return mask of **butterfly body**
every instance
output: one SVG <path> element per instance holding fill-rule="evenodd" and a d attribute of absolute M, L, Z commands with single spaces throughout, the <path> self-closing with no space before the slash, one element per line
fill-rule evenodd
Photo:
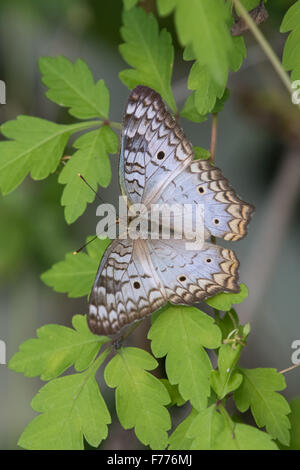
<path fill-rule="evenodd" d="M 152 89 L 139 85 L 131 92 L 125 110 L 121 143 L 119 175 L 122 192 L 128 199 L 129 209 L 140 205 L 144 208 L 141 215 L 147 222 L 143 235 L 135 239 L 128 232 L 127 237 L 114 240 L 107 249 L 101 261 L 91 294 L 88 321 L 90 328 L 95 334 L 115 335 L 125 326 L 150 314 L 168 302 L 175 304 L 194 304 L 222 291 L 238 292 L 238 261 L 233 251 L 208 242 L 211 236 L 233 241 L 245 237 L 253 207 L 240 199 L 219 170 L 207 161 L 193 159 L 193 148 L 176 122 L 166 109 L 161 97 Z M 169 237 L 165 239 L 162 233 L 165 223 L 164 217 L 158 222 L 159 230 L 158 236 L 154 237 L 150 219 L 153 206 L 182 208 L 185 204 L 191 209 L 189 217 L 194 220 L 198 207 L 203 206 L 204 242 L 200 249 L 193 245 L 187 250 L 187 241 L 196 236 L 190 224 L 178 239 L 177 214 L 170 217 Z"/>

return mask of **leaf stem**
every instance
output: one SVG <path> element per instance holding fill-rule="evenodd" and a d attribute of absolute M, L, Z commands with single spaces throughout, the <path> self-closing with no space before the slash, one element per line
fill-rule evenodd
<path fill-rule="evenodd" d="M 212 117 L 212 121 L 211 140 L 210 151 L 211 157 L 210 155 L 210 160 L 214 165 L 215 161 L 216 144 L 217 140 L 217 133 L 218 119 L 218 115 L 217 113 L 213 113 Z"/>
<path fill-rule="evenodd" d="M 245 8 L 241 3 L 240 0 L 232 0 L 232 2 L 239 13 L 251 31 L 257 41 L 265 53 L 280 78 L 290 94 L 292 93 L 291 82 L 288 73 L 284 69 L 279 59 L 270 45 Z"/>
<path fill-rule="evenodd" d="M 278 372 L 282 374 L 283 374 L 296 368 L 300 366 L 300 362 L 296 364 L 280 371 Z"/>

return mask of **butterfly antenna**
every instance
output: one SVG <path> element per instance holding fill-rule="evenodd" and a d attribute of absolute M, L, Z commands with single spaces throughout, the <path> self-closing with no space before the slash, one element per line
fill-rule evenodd
<path fill-rule="evenodd" d="M 86 180 L 79 172 L 78 175 L 83 182 L 91 189 L 101 202 L 105 203 L 105 202 L 101 197 L 95 190 Z"/>
<path fill-rule="evenodd" d="M 74 255 L 79 253 L 84 248 L 92 242 L 97 238 L 99 237 L 97 235 L 95 236 L 90 240 L 87 242 L 82 246 L 78 249 L 73 252 Z"/>

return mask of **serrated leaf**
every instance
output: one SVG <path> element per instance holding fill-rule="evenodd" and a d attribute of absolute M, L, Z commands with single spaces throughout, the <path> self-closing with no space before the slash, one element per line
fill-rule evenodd
<path fill-rule="evenodd" d="M 1 126 L 1 131 L 4 136 L 12 140 L 0 142 L 0 186 L 3 194 L 7 194 L 18 186 L 26 176 L 30 172 L 33 179 L 39 180 L 47 177 L 50 173 L 54 172 L 57 167 L 69 137 L 72 133 L 80 130 L 89 127 L 89 123 L 81 123 L 70 125 L 60 125 L 43 119 L 27 116 L 19 116 L 16 120 L 7 122 Z"/>
<path fill-rule="evenodd" d="M 203 148 L 198 146 L 194 146 L 193 148 L 194 152 L 194 159 L 196 160 L 198 159 L 205 160 L 209 159 L 211 155 L 209 151 Z"/>
<path fill-rule="evenodd" d="M 121 348 L 116 355 L 109 363 L 106 367 L 104 375 L 105 380 L 108 386 L 116 389 L 116 409 L 121 425 L 126 429 L 130 429 L 134 427 L 136 435 L 141 442 L 145 445 L 149 445 L 152 449 L 163 449 L 167 446 L 168 438 L 167 431 L 171 426 L 170 416 L 164 405 L 168 404 L 170 400 L 169 395 L 164 385 L 155 377 L 146 371 L 157 367 L 157 362 L 150 354 L 143 350 L 136 348 Z"/>
<path fill-rule="evenodd" d="M 25 449 L 38 450 L 79 450 L 84 448 L 83 436 L 91 446 L 97 447 L 103 439 L 107 438 L 107 426 L 111 421 L 109 412 L 100 392 L 99 388 L 94 376 L 88 368 L 86 372 L 63 377 L 53 380 L 42 387 L 32 401 L 32 409 L 43 414 L 34 418 L 25 429 L 20 438 L 18 444 Z"/>
<path fill-rule="evenodd" d="M 195 92 L 194 92 L 190 95 L 189 95 L 180 113 L 181 116 L 185 118 L 191 120 L 189 121 L 200 123 L 198 122 L 203 122 L 208 118 L 204 115 L 201 115 L 198 111 L 195 104 Z"/>
<path fill-rule="evenodd" d="M 195 450 L 273 450 L 278 449 L 276 445 L 268 434 L 248 425 L 237 423 L 233 423 L 229 417 L 226 420 L 223 415 L 218 412 L 216 406 L 213 405 L 198 414 L 193 420 L 188 430 L 187 435 L 192 441 L 190 449 Z"/>
<path fill-rule="evenodd" d="M 93 335 L 90 331 L 87 324 L 85 315 L 75 315 L 72 320 L 74 329 L 59 325 L 52 324 L 41 327 L 37 331 L 37 339 L 30 339 L 21 344 L 20 349 L 10 360 L 8 367 L 16 372 L 20 372 L 29 377 L 40 376 L 42 380 L 50 380 L 60 375 L 68 368 L 74 364 L 75 370 L 81 371 L 87 368 L 94 359 L 102 345 L 109 340 L 107 337 Z"/>
<path fill-rule="evenodd" d="M 91 71 L 85 61 L 78 59 L 74 64 L 65 57 L 61 56 L 55 57 L 42 57 L 39 61 L 39 67 L 42 74 L 42 81 L 49 89 L 46 93 L 47 97 L 59 105 L 68 107 L 71 115 L 81 119 L 86 119 L 96 117 L 107 119 L 109 114 L 109 92 L 103 80 L 99 80 L 95 85 Z"/>
<path fill-rule="evenodd" d="M 77 254 L 69 253 L 66 255 L 65 260 L 59 262 L 53 265 L 52 268 L 42 274 L 41 278 L 44 283 L 58 292 L 67 293 L 69 297 L 80 297 L 89 294 L 102 256 L 105 250 L 111 241 L 107 239 L 103 240 L 97 239 L 93 241 L 94 245 L 93 251 L 87 253 L 93 253 L 92 256 L 81 252 Z M 95 257 L 96 245 L 98 250 L 99 258 Z"/>
<path fill-rule="evenodd" d="M 287 386 L 283 375 L 279 373 L 274 369 L 266 368 L 259 368 L 255 369 L 239 369 L 243 376 L 243 382 L 239 389 L 235 391 L 234 397 L 237 407 L 241 412 L 245 412 L 251 406 L 251 411 L 258 427 L 266 426 L 266 429 L 269 434 L 284 444 L 288 446 L 290 438 L 290 422 L 286 415 L 290 414 L 290 408 L 285 398 L 280 394 L 276 392 L 282 390 Z"/>
<path fill-rule="evenodd" d="M 174 54 L 171 35 L 164 29 L 159 33 L 157 19 L 151 14 L 147 15 L 143 9 L 139 8 L 133 8 L 123 13 L 123 25 L 121 29 L 121 34 L 125 43 L 120 45 L 120 52 L 123 58 L 132 68 L 121 71 L 119 75 L 122 82 L 131 89 L 137 85 L 146 85 L 156 90 L 165 100 L 173 111 L 177 110 L 171 87 L 171 82 Z"/>
<path fill-rule="evenodd" d="M 191 0 L 187 9 L 186 3 L 179 0 L 168 1 L 166 6 L 162 0 L 158 2 L 158 7 L 161 14 L 168 14 L 175 8 L 175 23 L 180 42 L 184 46 L 189 46 L 193 49 L 194 58 L 199 61 L 199 65 L 204 66 L 211 80 L 218 86 L 225 88 L 228 75 L 228 69 L 241 63 L 245 52 L 245 48 L 241 49 L 241 43 L 243 43 L 243 38 L 233 38 L 230 33 L 230 27 L 233 20 L 231 12 L 231 5 L 221 0 L 215 0 L 213 3 L 206 0 Z"/>
<path fill-rule="evenodd" d="M 280 30 L 283 33 L 291 31 L 287 39 L 284 47 L 283 56 L 282 62 L 285 69 L 291 72 L 291 77 L 292 81 L 300 79 L 300 46 L 299 48 L 300 40 L 300 0 L 298 0 L 290 7 L 284 17 L 281 25 Z"/>
<path fill-rule="evenodd" d="M 89 132 L 81 136 L 75 141 L 73 145 L 77 150 L 68 161 L 59 176 L 59 183 L 66 184 L 62 196 L 61 202 L 65 207 L 65 217 L 68 224 L 72 223 L 85 211 L 86 205 L 95 199 L 95 193 L 78 177 L 79 172 L 96 192 L 98 184 L 103 187 L 107 187 L 111 179 L 111 168 L 108 153 L 114 154 L 118 152 L 118 136 L 107 126 L 102 126 L 100 129 Z"/>
<path fill-rule="evenodd" d="M 213 319 L 201 311 L 194 307 L 174 306 L 167 306 L 162 309 L 149 330 L 148 338 L 152 340 L 151 347 L 153 354 L 157 357 L 162 357 L 166 355 L 166 370 L 168 378 L 171 384 L 178 384 L 178 388 L 180 393 L 185 400 L 189 400 L 196 409 L 202 409 L 206 407 L 207 399 L 210 394 L 210 376 L 212 368 L 210 361 L 203 347 L 211 348 L 215 348 L 220 345 L 221 337 L 221 333 L 218 327 L 214 323 Z"/>
<path fill-rule="evenodd" d="M 288 448 L 288 449 L 293 450 L 300 450 L 300 399 L 299 397 L 294 399 L 290 402 L 291 413 L 289 417 L 291 424 L 291 437 L 290 444 Z"/>
<path fill-rule="evenodd" d="M 191 413 L 178 425 L 169 438 L 169 445 L 168 450 L 190 450 L 191 442 L 192 444 L 192 439 L 187 436 L 188 432 L 192 422 L 198 414 L 196 410 L 192 409 Z"/>
<path fill-rule="evenodd" d="M 207 299 L 206 303 L 212 307 L 222 311 L 226 311 L 230 310 L 233 304 L 238 304 L 244 301 L 248 296 L 248 287 L 244 284 L 240 284 L 240 293 L 219 293 L 214 296 Z"/>

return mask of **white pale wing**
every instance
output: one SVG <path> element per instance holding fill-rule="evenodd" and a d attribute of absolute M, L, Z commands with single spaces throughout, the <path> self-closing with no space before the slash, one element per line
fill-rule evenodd
<path fill-rule="evenodd" d="M 88 322 L 91 330 L 97 334 L 113 335 L 119 332 L 123 327 L 152 313 L 168 301 L 175 304 L 185 304 L 189 305 L 203 300 L 221 291 L 237 292 L 239 288 L 237 283 L 238 277 L 237 271 L 239 263 L 232 251 L 212 244 L 204 244 L 202 251 L 185 250 L 185 240 L 115 240 L 108 248 L 101 262 L 91 295 Z"/>
<path fill-rule="evenodd" d="M 123 191 L 131 203 L 142 203 L 146 205 L 158 198 L 160 194 L 173 178 L 178 174 L 192 161 L 193 155 L 192 147 L 184 135 L 182 130 L 167 110 L 159 94 L 146 86 L 138 86 L 130 94 L 125 110 L 123 122 L 123 129 L 121 139 L 120 166 L 120 182 Z"/>

